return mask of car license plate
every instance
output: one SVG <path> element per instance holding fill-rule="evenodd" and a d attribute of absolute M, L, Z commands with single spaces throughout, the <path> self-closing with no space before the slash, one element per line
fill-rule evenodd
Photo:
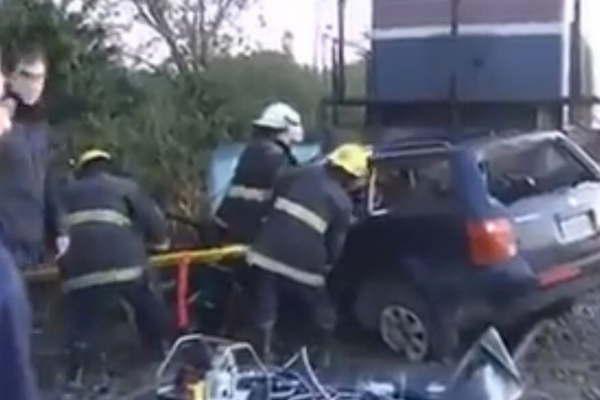
<path fill-rule="evenodd" d="M 596 233 L 595 228 L 589 213 L 585 213 L 561 221 L 560 224 L 563 240 L 566 243 L 570 243 L 583 240 L 592 236 Z"/>

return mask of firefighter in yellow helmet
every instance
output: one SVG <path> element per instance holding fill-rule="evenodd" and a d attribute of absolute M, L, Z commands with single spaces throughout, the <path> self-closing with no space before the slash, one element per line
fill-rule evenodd
<path fill-rule="evenodd" d="M 366 181 L 370 152 L 368 148 L 358 144 L 344 144 L 327 156 L 326 163 L 299 168 L 284 175 L 276 182 L 272 207 L 247 255 L 247 262 L 258 274 L 252 295 L 254 302 L 254 310 L 251 323 L 251 342 L 268 358 L 272 356 L 271 345 L 274 328 L 278 318 L 278 307 L 281 300 L 291 301 L 304 307 L 308 321 L 298 320 L 299 326 L 305 326 L 307 322 L 317 329 L 313 342 L 303 344 L 316 346 L 322 356 L 326 356 L 336 321 L 335 311 L 327 293 L 325 284 L 328 273 L 338 259 L 351 223 L 353 206 L 349 194 Z"/>
<path fill-rule="evenodd" d="M 149 282 L 147 248 L 161 249 L 168 246 L 167 225 L 163 215 L 153 200 L 145 194 L 135 181 L 111 174 L 111 154 L 99 149 L 92 149 L 82 154 L 76 164 L 76 179 L 67 184 L 60 197 L 64 212 L 63 230 L 68 234 L 69 242 L 58 259 L 63 280 L 62 287 L 65 297 L 69 353 L 67 377 L 69 381 L 67 391 L 78 391 L 82 371 L 92 363 L 103 365 L 104 347 L 103 335 L 106 331 L 105 324 L 115 308 L 123 301 L 132 307 L 140 336 L 147 348 L 146 354 L 152 354 L 158 359 L 162 358 L 164 341 L 169 337 L 168 313 L 160 298 L 154 293 Z M 105 385 L 107 380 L 99 383 Z"/>
<path fill-rule="evenodd" d="M 83 170 L 86 164 L 96 160 L 96 161 L 100 160 L 111 161 L 112 157 L 109 153 L 103 150 L 99 149 L 93 149 L 83 152 L 77 161 L 76 165 L 76 169 L 79 171 Z"/>

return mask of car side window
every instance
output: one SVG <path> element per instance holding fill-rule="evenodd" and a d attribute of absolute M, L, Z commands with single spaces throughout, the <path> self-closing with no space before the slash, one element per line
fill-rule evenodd
<path fill-rule="evenodd" d="M 370 215 L 381 215 L 393 211 L 399 213 L 424 213 L 446 207 L 452 194 L 452 183 L 450 163 L 448 158 L 433 158 L 413 160 L 394 160 L 375 163 L 369 185 L 369 197 L 368 206 Z"/>
<path fill-rule="evenodd" d="M 584 182 L 597 180 L 593 174 L 562 141 L 555 139 L 546 139 L 510 145 L 499 146 L 488 153 L 485 160 L 488 188 L 490 195 L 505 204 L 510 204 L 523 198 L 550 192 L 567 187 L 572 187 Z"/>

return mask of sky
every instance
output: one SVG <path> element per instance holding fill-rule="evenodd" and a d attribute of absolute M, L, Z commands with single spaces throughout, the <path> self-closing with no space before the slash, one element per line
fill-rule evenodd
<path fill-rule="evenodd" d="M 242 24 L 254 43 L 260 43 L 261 48 L 282 50 L 282 37 L 286 31 L 291 32 L 294 38 L 292 48 L 297 61 L 304 64 L 319 66 L 330 60 L 330 42 L 325 44 L 322 39 L 324 34 L 337 35 L 337 19 L 336 12 L 338 0 L 257 0 L 258 5 L 243 17 Z M 369 32 L 371 23 L 371 0 L 347 0 L 346 33 L 349 42 L 357 42 L 362 46 L 368 46 L 368 41 L 364 39 L 364 34 Z M 600 82 L 600 23 L 600 0 L 583 0 L 584 32 L 593 43 L 598 55 L 595 69 L 596 82 Z M 143 42 L 149 37 L 155 36 L 152 32 L 138 24 L 131 24 L 132 10 L 122 12 L 123 22 L 131 26 L 130 33 L 124 42 L 134 45 Z M 155 50 L 154 55 L 157 60 L 166 57 L 166 48 Z M 352 47 L 348 47 L 347 56 L 350 61 L 359 57 Z M 261 14 L 265 17 L 266 27 L 261 27 L 258 18 Z M 123 0 L 120 4 L 128 4 Z"/>
<path fill-rule="evenodd" d="M 262 0 L 261 11 L 265 15 L 267 23 L 267 29 L 250 29 L 248 33 L 256 35 L 257 39 L 262 42 L 265 47 L 281 49 L 281 36 L 288 29 L 294 36 L 293 50 L 296 58 L 299 62 L 312 65 L 315 61 L 321 60 L 322 40 L 322 34 L 326 34 L 328 25 L 332 28 L 331 33 L 337 37 L 337 0 Z M 347 0 L 346 33 L 349 41 L 358 41 L 365 44 L 364 34 L 369 31 L 371 22 L 371 0 Z M 351 58 L 354 53 L 350 47 L 349 51 Z M 290 6 L 293 1 L 294 5 Z"/>
<path fill-rule="evenodd" d="M 331 34 L 337 36 L 337 0 L 258 0 L 256 6 L 242 18 L 241 24 L 253 43 L 260 43 L 261 48 L 278 50 L 282 50 L 282 38 L 285 32 L 289 31 L 294 37 L 292 48 L 297 61 L 303 64 L 314 65 L 322 65 L 323 54 L 323 48 L 330 49 L 330 41 L 325 48 L 322 40 L 323 34 L 327 34 L 329 25 Z M 371 22 L 371 0 L 347 0 L 346 34 L 349 41 L 360 41 L 361 45 L 368 46 L 368 41 L 364 40 L 364 34 L 369 31 Z M 131 5 L 126 2 L 121 2 L 121 18 L 116 22 L 128 26 L 129 32 L 123 43 L 129 43 L 134 49 L 136 44 L 142 43 L 155 35 L 152 31 L 136 23 L 131 24 L 131 17 L 135 11 Z M 154 50 L 152 59 L 158 61 L 167 55 L 165 47 Z M 353 50 L 349 48 L 347 57 L 351 60 L 357 56 Z M 266 22 L 266 27 L 261 27 L 259 20 L 259 15 L 263 15 Z M 327 62 L 329 62 L 329 50 L 327 50 Z"/>

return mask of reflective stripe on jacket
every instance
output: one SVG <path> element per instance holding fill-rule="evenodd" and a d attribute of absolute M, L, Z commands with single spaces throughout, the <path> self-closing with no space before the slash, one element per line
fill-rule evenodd
<path fill-rule="evenodd" d="M 241 185 L 234 185 L 229 188 L 226 198 L 227 197 L 236 199 L 240 199 L 248 201 L 263 202 L 268 201 L 271 196 L 272 191 L 268 189 L 255 188 Z"/>
<path fill-rule="evenodd" d="M 58 260 L 65 280 L 66 288 L 73 291 L 77 288 L 140 278 L 141 273 L 132 274 L 132 266 L 147 266 L 147 246 L 155 246 L 168 242 L 166 221 L 154 201 L 142 191 L 134 181 L 98 171 L 68 183 L 61 200 L 67 216 L 63 220 L 70 236 L 70 244 L 65 254 Z"/>
<path fill-rule="evenodd" d="M 131 220 L 126 216 L 117 211 L 109 209 L 93 209 L 89 210 L 86 210 L 74 212 L 65 216 L 64 224 L 68 228 L 78 225 L 88 223 L 107 223 L 122 226 L 127 226 L 131 225 Z"/>
<path fill-rule="evenodd" d="M 328 222 L 318 214 L 305 207 L 301 204 L 279 196 L 275 201 L 274 206 L 275 209 L 285 212 L 290 216 L 302 222 L 316 231 L 321 234 L 325 233 L 327 228 Z"/>
<path fill-rule="evenodd" d="M 247 261 L 249 265 L 255 266 L 273 273 L 285 276 L 292 280 L 309 286 L 318 287 L 323 287 L 325 284 L 325 279 L 322 274 L 305 272 L 290 265 L 285 264 L 277 260 L 273 259 L 254 250 L 250 250 L 247 255 Z"/>
<path fill-rule="evenodd" d="M 325 277 L 339 257 L 350 223 L 352 212 L 351 200 L 338 182 L 332 179 L 324 166 L 312 166 L 299 169 L 283 176 L 275 185 L 273 206 L 247 256 L 248 264 L 285 276 L 294 281 L 314 287 L 323 286 L 325 282 Z"/>
<path fill-rule="evenodd" d="M 71 291 L 110 284 L 130 282 L 140 279 L 144 273 L 144 267 L 130 267 L 128 268 L 124 268 L 100 271 L 91 273 L 73 278 L 65 280 L 62 285 L 63 292 L 67 293 Z"/>
<path fill-rule="evenodd" d="M 293 157 L 289 148 L 282 142 L 261 138 L 255 140 L 249 144 L 241 155 L 229 189 L 216 213 L 215 218 L 219 225 L 227 229 L 233 240 L 249 243 L 253 240 L 269 207 L 269 202 L 272 196 L 273 185 L 278 174 L 287 167 L 296 165 L 296 161 Z"/>

